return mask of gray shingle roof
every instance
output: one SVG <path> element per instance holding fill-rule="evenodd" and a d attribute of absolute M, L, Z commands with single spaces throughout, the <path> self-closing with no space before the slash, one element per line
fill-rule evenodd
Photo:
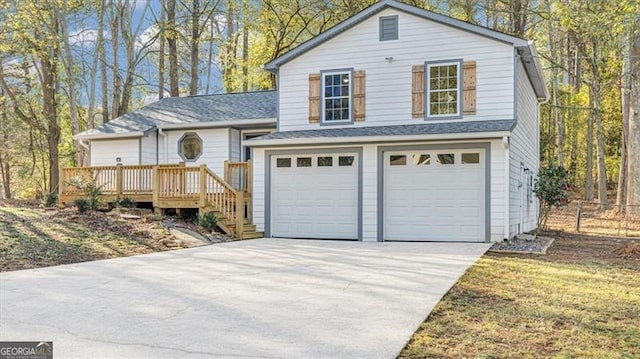
<path fill-rule="evenodd" d="M 470 121 L 460 121 L 437 123 L 425 123 L 409 125 L 400 125 L 365 127 L 340 127 L 326 128 L 314 130 L 304 130 L 277 132 L 262 136 L 254 139 L 254 141 L 312 138 L 365 137 L 392 136 L 427 135 L 432 134 L 480 133 L 485 132 L 498 132 L 511 131 L 517 122 L 513 119 L 506 120 Z"/>
<path fill-rule="evenodd" d="M 225 121 L 231 121 L 261 119 L 275 119 L 277 115 L 277 91 L 252 92 L 182 97 L 172 97 L 166 98 L 126 114 L 99 127 L 81 133 L 78 137 L 109 134 L 123 134 L 135 132 L 144 132 L 156 127 L 163 127 L 167 126 L 174 127 L 182 124 L 207 123 Z"/>

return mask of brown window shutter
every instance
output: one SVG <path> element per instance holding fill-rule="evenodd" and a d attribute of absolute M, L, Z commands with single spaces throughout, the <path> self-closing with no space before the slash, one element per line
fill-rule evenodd
<path fill-rule="evenodd" d="M 320 74 L 310 74 L 309 77 L 309 123 L 320 123 Z"/>
<path fill-rule="evenodd" d="M 476 61 L 465 61 L 463 64 L 463 115 L 476 115 Z"/>
<path fill-rule="evenodd" d="M 354 106 L 354 121 L 365 121 L 365 111 L 366 107 L 365 100 L 365 70 L 360 70 L 354 72 L 354 92 L 353 96 Z"/>
<path fill-rule="evenodd" d="M 412 71 L 412 118 L 424 118 L 425 113 L 424 94 L 425 90 L 424 71 L 424 65 L 414 65 Z"/>

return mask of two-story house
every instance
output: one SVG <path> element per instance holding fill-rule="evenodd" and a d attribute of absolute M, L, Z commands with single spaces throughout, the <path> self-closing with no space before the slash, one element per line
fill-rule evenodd
<path fill-rule="evenodd" d="M 269 237 L 387 241 L 498 241 L 535 228 L 539 205 L 531 188 L 539 167 L 539 104 L 549 98 L 537 52 L 532 42 L 390 0 L 383 0 L 266 64 L 264 68 L 277 76 L 278 91 L 165 99 L 75 137 L 91 147 L 91 166 L 119 164 L 139 165 L 184 162 L 188 166 L 206 165 L 216 173 L 226 170 L 222 162 L 251 160 L 251 217 L 256 229 Z M 185 195 L 211 186 L 194 174 L 192 192 L 184 185 L 164 190 L 164 197 L 177 192 Z M 203 195 L 195 207 L 209 208 Z M 157 185 L 167 181 L 148 179 Z"/>
<path fill-rule="evenodd" d="M 532 42 L 389 0 L 374 5 L 265 65 L 278 79 L 278 132 L 251 140 L 254 159 L 254 218 L 257 226 L 273 237 L 352 239 L 367 241 L 497 241 L 535 228 L 538 209 L 532 188 L 539 163 L 539 103 L 549 97 L 536 51 Z"/>

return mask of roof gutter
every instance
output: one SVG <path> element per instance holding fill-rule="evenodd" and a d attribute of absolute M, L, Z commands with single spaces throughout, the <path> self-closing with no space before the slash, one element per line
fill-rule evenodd
<path fill-rule="evenodd" d="M 73 136 L 73 140 L 95 140 L 121 138 L 132 138 L 143 137 L 145 133 L 140 131 L 134 131 L 136 132 L 118 133 L 92 134 L 86 135 L 78 134 Z"/>
<path fill-rule="evenodd" d="M 245 141 L 246 144 L 252 147 L 268 147 L 273 146 L 296 145 L 336 144 L 353 143 L 373 143 L 407 141 L 444 140 L 492 138 L 501 138 L 510 134 L 510 131 L 498 131 L 496 132 L 487 132 L 467 133 L 451 134 L 453 133 L 439 134 L 407 135 L 405 136 L 400 135 L 390 136 L 370 136 L 348 137 L 324 137 L 302 138 L 277 139 L 269 140 L 261 140 L 257 138 Z"/>
<path fill-rule="evenodd" d="M 245 127 L 249 125 L 268 125 L 277 123 L 277 118 L 268 118 L 266 119 L 255 119 L 235 120 L 227 121 L 205 122 L 192 123 L 180 124 L 166 124 L 168 125 L 157 124 L 157 129 L 170 130 L 189 129 L 212 128 L 219 128 L 235 126 L 240 127 Z"/>
<path fill-rule="evenodd" d="M 550 98 L 550 94 L 544 80 L 544 75 L 537 51 L 534 44 L 534 41 L 530 41 L 524 46 L 517 46 L 517 48 L 521 53 L 521 58 L 527 74 L 532 85 L 533 86 L 539 101 L 546 101 Z"/>

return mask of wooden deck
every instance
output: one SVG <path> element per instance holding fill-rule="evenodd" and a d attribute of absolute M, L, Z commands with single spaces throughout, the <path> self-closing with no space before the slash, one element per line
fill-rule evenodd
<path fill-rule="evenodd" d="M 138 202 L 150 202 L 157 211 L 170 208 L 178 210 L 188 208 L 199 209 L 201 213 L 214 212 L 218 220 L 218 226 L 226 232 L 239 238 L 255 238 L 263 235 L 256 231 L 252 223 L 251 193 L 251 162 L 240 162 L 236 163 L 226 162 L 224 178 L 220 177 L 204 165 L 196 167 L 187 167 L 184 163 L 163 165 L 103 166 L 65 168 L 61 170 L 59 199 L 62 205 L 70 204 L 77 198 L 84 198 L 85 194 L 80 183 L 92 183 L 101 189 L 103 201 L 112 202 L 119 198 L 130 198 Z"/>

